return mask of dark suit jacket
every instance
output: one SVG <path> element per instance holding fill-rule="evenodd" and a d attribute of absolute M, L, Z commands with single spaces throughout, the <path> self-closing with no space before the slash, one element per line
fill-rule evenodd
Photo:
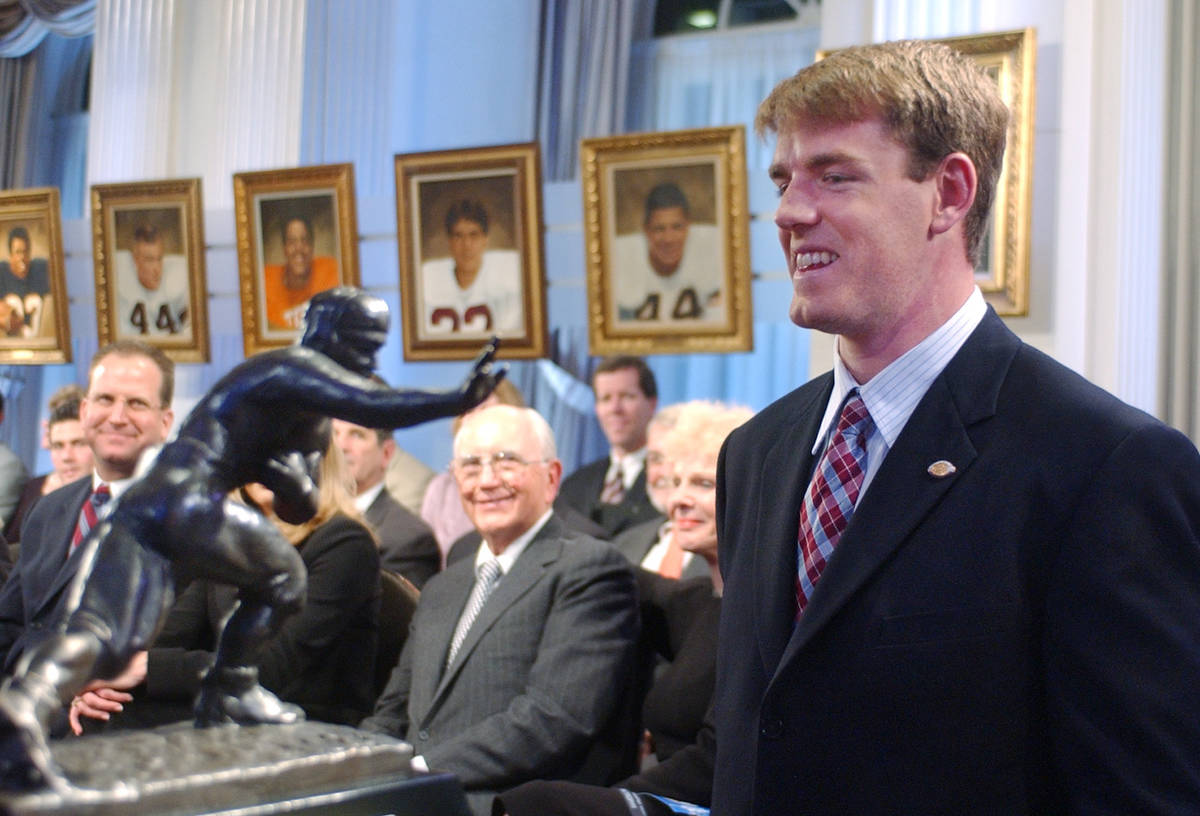
<path fill-rule="evenodd" d="M 712 812 L 722 814 L 920 814 L 1187 813 L 1200 803 L 1200 545 L 1200 456 L 1188 438 L 1118 400 L 1020 341 L 990 312 L 921 400 L 856 509 L 798 624 L 794 621 L 798 512 L 813 464 L 810 452 L 833 382 L 827 374 L 779 400 L 726 439 L 718 467 L 717 507 L 724 589 L 715 705 L 717 752 Z M 939 479 L 927 471 L 938 459 L 953 463 L 956 472 Z"/>
<path fill-rule="evenodd" d="M 601 503 L 599 499 L 610 460 L 604 458 L 583 466 L 562 481 L 559 498 L 584 515 L 595 521 L 608 532 L 609 538 L 634 524 L 659 516 L 659 512 L 651 503 L 646 492 L 646 475 L 644 467 L 619 504 L 613 505 Z"/>
<path fill-rule="evenodd" d="M 454 772 L 461 780 L 477 813 L 489 813 L 491 793 L 533 778 L 571 778 L 604 785 L 619 779 L 632 731 L 620 718 L 632 677 L 634 648 L 639 626 L 634 579 L 629 565 L 610 545 L 572 533 L 553 515 L 493 591 L 447 672 L 441 671 L 452 635 L 474 582 L 474 562 L 465 558 L 430 579 L 422 593 L 399 664 L 364 728 L 408 739 L 431 768 Z"/>
<path fill-rule="evenodd" d="M 657 543 L 659 530 L 665 521 L 664 517 L 660 515 L 654 518 L 640 522 L 624 530 L 613 539 L 614 546 L 635 566 L 639 566 L 651 548 Z M 711 572 L 707 561 L 698 556 L 693 556 L 684 568 L 680 577 L 682 581 L 693 578 L 711 578 Z"/>
<path fill-rule="evenodd" d="M 378 537 L 380 544 L 381 566 L 393 572 L 403 575 L 419 588 L 440 568 L 441 557 L 436 540 L 430 527 L 398 502 L 384 488 L 363 514 Z"/>
<path fill-rule="evenodd" d="M 48 630 L 57 619 L 57 609 L 82 559 L 83 547 L 68 557 L 69 544 L 83 503 L 91 491 L 91 474 L 44 496 L 35 506 L 22 527 L 20 554 L 12 572 L 0 592 L 0 657 L 8 674 L 21 653 L 48 635 Z"/>
<path fill-rule="evenodd" d="M 261 684 L 284 700 L 301 706 L 312 719 L 353 725 L 371 710 L 374 700 L 374 665 L 378 636 L 379 588 L 379 555 L 374 542 L 364 525 L 338 514 L 321 525 L 297 546 L 308 574 L 307 599 L 302 611 L 285 619 L 281 630 L 265 645 L 257 657 Z M 235 587 L 198 578 L 179 596 L 149 654 L 145 697 L 151 700 L 183 701 L 188 707 L 199 690 L 201 674 L 210 666 L 217 639 L 238 597 Z"/>

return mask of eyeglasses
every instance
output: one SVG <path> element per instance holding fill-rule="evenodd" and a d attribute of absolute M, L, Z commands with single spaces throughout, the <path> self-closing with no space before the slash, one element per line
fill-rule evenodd
<path fill-rule="evenodd" d="M 500 451 L 486 457 L 476 456 L 465 456 L 454 460 L 451 466 L 457 477 L 464 482 L 474 482 L 481 478 L 485 467 L 490 465 L 494 474 L 502 480 L 508 480 L 520 474 L 525 468 L 534 463 L 511 451 Z"/>

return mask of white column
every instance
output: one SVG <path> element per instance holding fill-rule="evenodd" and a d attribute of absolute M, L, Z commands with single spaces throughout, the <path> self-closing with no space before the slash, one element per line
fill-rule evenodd
<path fill-rule="evenodd" d="M 1086 310 L 1081 319 L 1086 328 L 1085 374 L 1123 399 L 1150 412 L 1156 411 L 1158 394 L 1160 303 L 1163 269 L 1163 218 L 1166 84 L 1167 10 L 1165 0 L 1098 0 L 1091 54 L 1092 74 L 1090 192 L 1088 204 L 1088 233 L 1073 240 L 1086 243 L 1088 274 L 1085 298 L 1078 292 L 1058 292 L 1066 312 L 1077 298 Z M 1075 179 L 1059 176 L 1064 187 Z"/>
<path fill-rule="evenodd" d="M 98 3 L 88 160 L 89 183 L 185 176 L 202 176 L 206 207 L 232 207 L 231 174 L 236 171 L 295 165 L 299 156 L 306 0 L 102 0 Z"/>

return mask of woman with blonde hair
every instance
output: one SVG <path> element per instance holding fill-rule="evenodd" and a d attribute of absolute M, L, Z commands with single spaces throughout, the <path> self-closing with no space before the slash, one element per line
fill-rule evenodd
<path fill-rule="evenodd" d="M 300 706 L 310 719 L 354 725 L 373 710 L 380 590 L 380 572 L 378 546 L 355 508 L 350 479 L 339 448 L 330 443 L 320 465 L 318 511 L 304 524 L 292 525 L 275 516 L 271 491 L 257 483 L 244 486 L 238 493 L 249 508 L 266 515 L 297 548 L 308 572 L 307 600 L 302 611 L 286 619 L 279 633 L 258 654 L 259 683 L 284 701 Z M 81 733 L 80 715 L 105 720 L 126 708 L 124 716 L 112 720 L 116 727 L 138 727 L 187 718 L 224 622 L 238 601 L 236 588 L 202 579 L 194 581 L 181 592 L 147 658 L 145 683 L 129 691 L 105 688 L 83 693 L 72 705 L 70 717 L 74 732 Z"/>

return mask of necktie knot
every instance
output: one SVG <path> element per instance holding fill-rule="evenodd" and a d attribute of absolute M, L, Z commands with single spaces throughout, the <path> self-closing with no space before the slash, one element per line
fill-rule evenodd
<path fill-rule="evenodd" d="M 92 505 L 98 510 L 104 506 L 111 498 L 111 488 L 105 483 L 100 483 L 94 490 L 90 498 Z"/>

